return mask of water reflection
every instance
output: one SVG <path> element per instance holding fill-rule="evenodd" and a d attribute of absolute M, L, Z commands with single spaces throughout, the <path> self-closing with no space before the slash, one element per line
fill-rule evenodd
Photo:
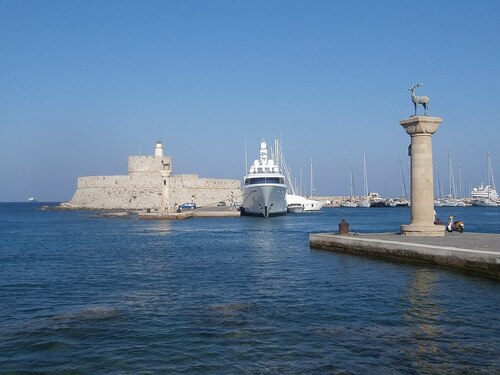
<path fill-rule="evenodd" d="M 152 225 L 147 229 L 154 233 L 159 235 L 163 235 L 168 234 L 171 230 L 171 224 L 170 220 L 157 220 L 152 223 Z"/>
<path fill-rule="evenodd" d="M 446 362 L 443 357 L 444 353 L 438 345 L 442 341 L 443 329 L 439 322 L 440 316 L 444 313 L 444 309 L 440 306 L 436 300 L 435 291 L 438 280 L 438 273 L 426 268 L 421 268 L 416 270 L 407 290 L 407 296 L 409 304 L 409 309 L 403 313 L 403 318 L 411 328 L 409 333 L 410 339 L 416 346 L 415 350 L 407 351 L 408 359 L 412 362 L 414 367 L 423 373 L 434 373 L 435 370 L 443 370 L 442 366 L 447 366 Z"/>

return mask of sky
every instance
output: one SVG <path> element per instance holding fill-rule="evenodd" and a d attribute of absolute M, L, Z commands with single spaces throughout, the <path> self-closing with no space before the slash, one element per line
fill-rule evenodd
<path fill-rule="evenodd" d="M 242 179 L 248 166 L 258 155 L 259 141 L 279 139 L 288 165 L 298 186 L 309 195 L 312 164 L 314 195 L 349 195 L 349 161 L 351 157 L 356 192 L 362 194 L 364 154 L 369 189 L 385 196 L 402 196 L 402 175 L 408 185 L 408 146 L 411 140 L 398 123 L 414 113 L 408 87 L 421 82 L 416 94 L 430 96 L 429 115 L 443 118 L 443 123 L 432 138 L 435 168 L 444 194 L 449 190 L 449 166 L 451 162 L 456 191 L 467 197 L 471 187 L 487 182 L 487 156 L 489 152 L 494 176 L 500 177 L 500 124 L 497 110 L 500 106 L 500 2 L 494 0 L 472 1 L 367 1 L 221 0 L 138 1 L 116 0 L 54 1 L 0 0 L 0 201 L 26 201 L 30 195 L 48 202 L 69 201 L 76 190 L 77 176 L 126 175 L 128 155 L 152 155 L 156 140 L 162 140 L 166 154 L 173 157 L 174 174 L 193 173 L 201 177 Z"/>

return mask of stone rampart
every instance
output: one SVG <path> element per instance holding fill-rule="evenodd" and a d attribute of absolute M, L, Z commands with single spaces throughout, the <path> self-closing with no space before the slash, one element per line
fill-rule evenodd
<path fill-rule="evenodd" d="M 172 157 L 166 156 L 161 157 L 149 156 L 129 156 L 128 161 L 128 172 L 129 176 L 134 177 L 134 175 L 141 175 L 157 173 L 161 171 L 172 171 Z"/>
<path fill-rule="evenodd" d="M 162 194 L 159 189 L 151 188 L 141 188 L 125 186 L 119 187 L 93 187 L 78 189 L 68 205 L 76 208 L 95 209 L 130 209 L 135 210 L 156 209 L 160 209 L 162 205 Z"/>
<path fill-rule="evenodd" d="M 241 191 L 239 180 L 200 178 L 197 174 L 185 174 L 174 176 L 172 172 L 172 156 L 163 156 L 160 152 L 158 156 L 129 156 L 128 161 L 128 176 L 90 176 L 78 178 L 77 189 L 73 197 L 66 205 L 74 208 L 91 209 L 117 209 L 134 210 L 173 211 L 177 205 L 187 202 L 195 202 L 198 206 L 215 205 L 222 200 L 231 205 L 234 201 L 240 201 Z"/>
<path fill-rule="evenodd" d="M 129 179 L 128 176 L 118 175 L 113 176 L 92 176 L 78 177 L 77 184 L 77 189 L 94 188 L 111 188 L 122 185 L 127 183 Z"/>
<path fill-rule="evenodd" d="M 172 177 L 170 182 L 171 200 L 175 203 L 181 204 L 187 202 L 195 202 L 198 206 L 215 205 L 220 201 L 224 201 L 228 204 L 232 204 L 236 201 L 241 201 L 241 188 L 239 180 L 225 179 L 200 178 L 196 175 L 177 175 Z"/>

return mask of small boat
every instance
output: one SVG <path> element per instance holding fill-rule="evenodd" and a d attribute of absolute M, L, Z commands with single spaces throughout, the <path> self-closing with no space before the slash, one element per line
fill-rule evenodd
<path fill-rule="evenodd" d="M 394 200 L 396 207 L 406 207 L 410 205 L 410 201 L 404 198 L 401 198 L 399 199 Z"/>
<path fill-rule="evenodd" d="M 285 183 L 285 176 L 280 172 L 279 165 L 272 159 L 268 158 L 268 151 L 266 141 L 262 139 L 259 150 L 259 159 L 255 160 L 253 164 L 250 168 L 248 174 L 244 176 L 243 187 L 243 201 L 240 208 L 242 215 L 251 215 L 267 217 L 272 216 L 286 214 L 288 210 L 286 198 L 287 186 Z M 278 147 L 277 141 L 275 146 Z M 280 154 L 276 151 L 276 155 Z"/>
<path fill-rule="evenodd" d="M 303 207 L 303 211 L 319 211 L 325 204 L 325 202 L 314 200 L 297 195 L 293 194 L 286 194 L 286 201 L 288 206 L 293 205 L 300 205 Z"/>
<path fill-rule="evenodd" d="M 442 200 L 441 201 L 442 207 L 456 207 L 457 205 L 457 200 L 449 196 Z"/>
<path fill-rule="evenodd" d="M 351 200 L 346 200 L 340 204 L 341 207 L 348 208 L 354 208 L 358 206 L 357 203 Z"/>
<path fill-rule="evenodd" d="M 379 197 L 372 197 L 370 200 L 370 207 L 384 207 L 385 205 L 385 200 Z"/>
<path fill-rule="evenodd" d="M 28 202 L 36 202 L 39 200 L 35 197 L 29 197 L 28 200 Z"/>
<path fill-rule="evenodd" d="M 287 208 L 287 212 L 290 213 L 303 213 L 304 211 L 304 207 L 302 204 L 298 203 L 291 203 L 293 204 L 288 204 Z"/>

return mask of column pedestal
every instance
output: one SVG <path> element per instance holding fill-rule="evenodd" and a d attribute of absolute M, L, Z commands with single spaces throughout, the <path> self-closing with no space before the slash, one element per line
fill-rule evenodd
<path fill-rule="evenodd" d="M 437 117 L 419 116 L 414 116 L 407 119 L 401 120 L 400 124 L 411 138 L 411 223 L 407 225 L 401 225 L 401 234 L 409 236 L 443 236 L 446 228 L 442 225 L 434 225 L 434 199 L 432 147 L 432 136 L 437 130 L 443 119 Z"/>

